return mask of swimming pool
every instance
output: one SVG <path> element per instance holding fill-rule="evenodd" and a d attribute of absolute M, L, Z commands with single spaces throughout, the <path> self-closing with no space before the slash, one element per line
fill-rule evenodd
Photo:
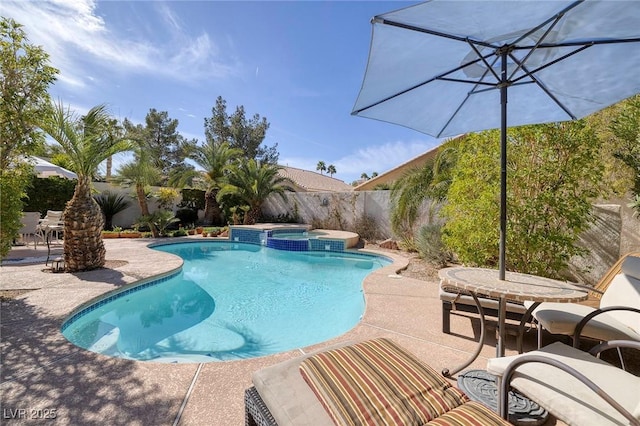
<path fill-rule="evenodd" d="M 258 357 L 319 343 L 344 333 L 356 325 L 365 311 L 362 280 L 373 271 L 392 262 L 385 257 L 343 252 L 288 252 L 250 244 L 227 242 L 198 242 L 161 245 L 152 248 L 178 255 L 185 260 L 181 271 L 170 277 L 154 281 L 113 294 L 71 315 L 62 327 L 63 335 L 73 343 L 88 350 L 116 357 L 164 362 L 211 362 Z"/>

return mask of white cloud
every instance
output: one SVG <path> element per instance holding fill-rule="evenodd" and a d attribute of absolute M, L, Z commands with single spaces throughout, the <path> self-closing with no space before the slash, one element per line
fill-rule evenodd
<path fill-rule="evenodd" d="M 337 168 L 337 174 L 333 177 L 349 182 L 359 178 L 362 173 L 370 175 L 374 172 L 381 174 L 431 149 L 440 143 L 436 140 L 415 140 L 411 141 L 399 141 L 391 142 L 381 145 L 363 148 L 341 158 L 330 160 L 324 160 L 327 165 L 332 164 Z M 280 157 L 280 164 L 307 170 L 315 171 L 318 160 L 317 158 L 289 157 Z"/>
<path fill-rule="evenodd" d="M 374 172 L 381 174 L 429 150 L 438 144 L 436 141 L 424 141 L 416 140 L 407 142 L 403 141 L 390 142 L 382 145 L 366 147 L 333 162 L 339 173 L 352 174 L 359 176 L 363 173 L 370 175 Z"/>
<path fill-rule="evenodd" d="M 193 37 L 183 29 L 180 20 L 166 4 L 155 9 L 163 23 L 160 27 L 170 30 L 170 40 L 161 44 L 149 34 L 149 39 L 134 38 L 128 33 L 120 32 L 96 13 L 96 0 L 8 1 L 2 0 L 2 15 L 11 17 L 23 25 L 31 43 L 41 45 L 50 56 L 52 65 L 60 69 L 59 82 L 81 89 L 91 83 L 86 76 L 93 73 L 92 67 L 101 68 L 107 72 L 118 71 L 145 73 L 150 72 L 170 78 L 185 81 L 191 81 L 205 77 L 225 77 L 234 73 L 237 66 L 234 61 L 226 62 L 222 59 L 220 50 L 205 32 Z"/>

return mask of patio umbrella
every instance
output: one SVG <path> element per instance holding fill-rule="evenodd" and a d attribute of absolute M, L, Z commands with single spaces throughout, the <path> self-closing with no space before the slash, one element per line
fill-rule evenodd
<path fill-rule="evenodd" d="M 52 176 L 56 176 L 68 179 L 77 179 L 77 175 L 73 172 L 62 167 L 49 162 L 39 157 L 33 156 L 28 156 L 28 162 L 32 164 L 39 178 L 47 178 Z"/>
<path fill-rule="evenodd" d="M 640 92 L 640 1 L 556 0 L 478 1 L 432 0 L 372 18 L 373 32 L 366 72 L 352 114 L 397 124 L 440 138 L 474 131 L 501 128 L 501 163 L 499 279 L 504 280 L 507 210 L 507 126 L 511 126 L 578 119 Z"/>

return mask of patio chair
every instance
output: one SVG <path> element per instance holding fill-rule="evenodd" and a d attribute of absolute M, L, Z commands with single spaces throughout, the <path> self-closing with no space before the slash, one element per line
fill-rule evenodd
<path fill-rule="evenodd" d="M 507 392 L 512 387 L 539 404 L 558 419 L 569 425 L 595 425 L 599 426 L 614 425 L 627 425 L 640 426 L 640 377 L 595 357 L 606 349 L 625 347 L 640 350 L 640 342 L 632 341 L 613 341 L 598 345 L 588 353 L 559 342 L 554 343 L 539 350 L 520 355 L 498 358 L 493 358 L 488 361 L 488 371 L 498 377 L 499 385 L 499 403 L 501 416 L 505 418 L 507 403 Z"/>
<path fill-rule="evenodd" d="M 474 425 L 509 425 L 507 421 L 500 418 L 496 413 L 480 403 L 471 401 L 462 391 L 452 385 L 432 368 L 427 365 L 389 339 L 381 338 L 353 344 L 339 346 L 298 357 L 255 372 L 252 379 L 254 386 L 245 391 L 245 417 L 247 426 L 264 425 L 328 426 L 333 425 L 366 425 L 385 424 L 389 425 L 422 424 L 455 425 L 468 424 L 468 419 L 474 419 Z"/>
<path fill-rule="evenodd" d="M 63 211 L 58 211 L 48 210 L 44 218 L 39 221 L 37 232 L 38 236 L 44 241 L 48 241 L 48 238 L 50 238 L 50 234 L 55 234 L 56 240 L 59 240 L 59 234 L 64 225 L 63 218 Z"/>
<path fill-rule="evenodd" d="M 34 248 L 37 248 L 38 237 L 37 234 L 38 226 L 40 218 L 40 212 L 24 212 L 21 222 L 22 226 L 18 233 L 21 239 L 24 243 L 28 245 L 28 239 L 31 238 L 34 244 Z"/>
<path fill-rule="evenodd" d="M 573 340 L 574 347 L 578 347 L 581 338 L 588 338 L 600 341 L 619 340 L 631 340 L 640 341 L 640 257 L 628 255 L 605 276 L 608 280 L 597 307 L 580 304 L 555 303 L 547 302 L 541 304 L 533 310 L 532 314 L 539 324 L 538 333 L 538 347 L 542 346 L 542 335 L 543 329 L 550 333 L 571 336 Z"/>

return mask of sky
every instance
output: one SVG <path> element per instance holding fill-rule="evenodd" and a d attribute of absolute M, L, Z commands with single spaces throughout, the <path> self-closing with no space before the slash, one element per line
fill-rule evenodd
<path fill-rule="evenodd" d="M 226 100 L 228 114 L 242 104 L 248 118 L 258 113 L 270 123 L 264 145 L 278 144 L 280 164 L 315 171 L 318 161 L 334 165 L 337 171 L 334 177 L 350 183 L 364 174 L 382 173 L 437 146 L 441 142 L 429 136 L 403 127 L 350 115 L 361 85 L 367 62 L 373 16 L 410 5 L 416 2 L 384 1 L 187 1 L 1 0 L 0 15 L 12 18 L 23 25 L 30 43 L 42 46 L 49 55 L 51 65 L 59 69 L 58 79 L 50 89 L 51 96 L 81 114 L 98 104 L 106 104 L 114 117 L 141 123 L 151 108 L 168 112 L 169 117 L 179 121 L 178 131 L 185 137 L 204 141 L 204 118 L 209 117 L 218 95 Z M 122 156 L 116 160 L 116 166 L 128 158 Z"/>

